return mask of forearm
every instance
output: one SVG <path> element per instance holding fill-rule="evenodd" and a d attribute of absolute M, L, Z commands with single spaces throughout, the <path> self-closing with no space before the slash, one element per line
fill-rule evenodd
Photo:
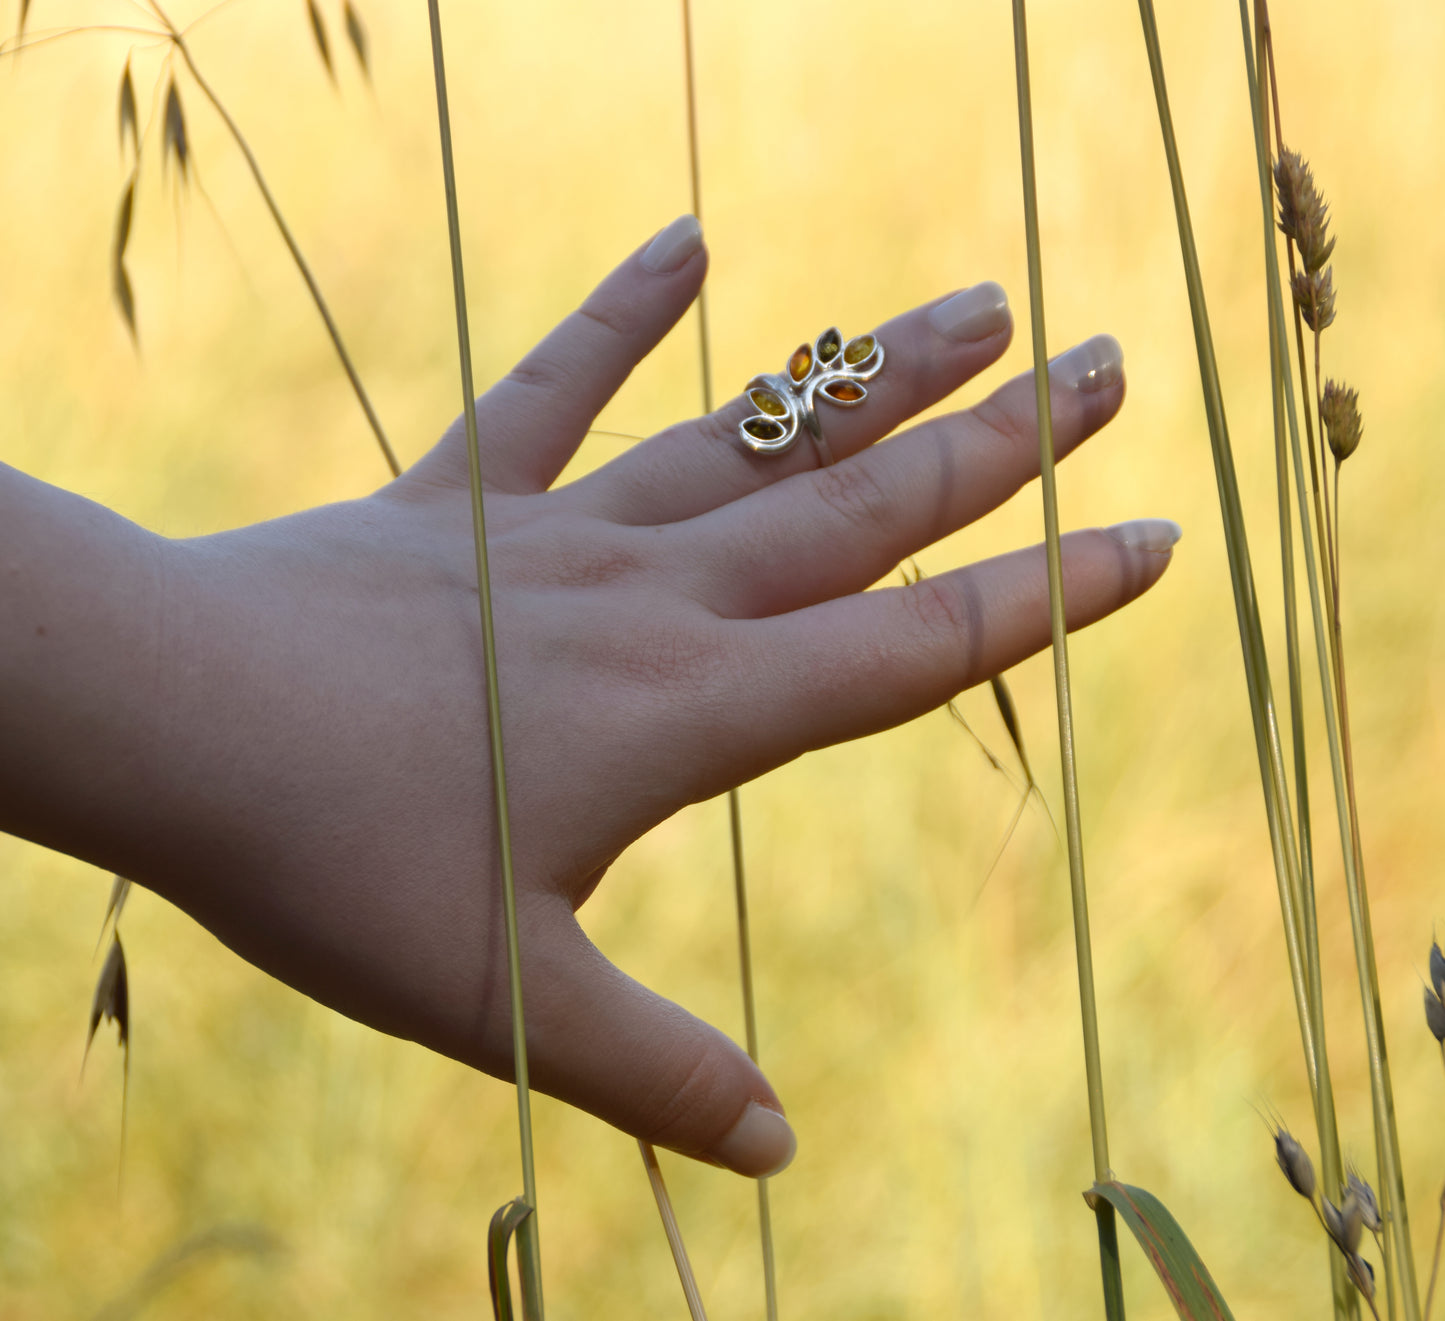
<path fill-rule="evenodd" d="M 158 649 L 165 615 L 165 541 L 98 505 L 0 464 L 0 828 L 111 868 L 134 855 L 138 832 L 149 830 L 137 808 L 154 789 L 160 762 Z"/>

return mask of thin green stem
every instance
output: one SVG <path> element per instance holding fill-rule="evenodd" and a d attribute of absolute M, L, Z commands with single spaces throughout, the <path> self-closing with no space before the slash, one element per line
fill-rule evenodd
<path fill-rule="evenodd" d="M 755 1000 L 740 794 L 736 787 L 727 794 L 740 966 L 740 978 L 748 1054 L 755 1064 L 759 1063 Z M 694 47 L 690 0 L 682 0 L 690 182 L 693 213 L 701 225 L 702 216 L 700 159 Z M 767 1321 L 778 1321 L 775 1257 L 768 1180 L 758 1179 L 757 1186 L 759 1234 Z M 710 414 L 714 407 L 707 287 L 705 282 L 698 295 L 699 356 L 703 411 Z"/>
<path fill-rule="evenodd" d="M 1336 560 L 1331 607 L 1333 652 L 1326 636 L 1316 579 L 1312 571 L 1310 581 L 1318 663 L 1325 696 L 1323 704 L 1365 1029 L 1381 1186 L 1379 1192 L 1385 1222 L 1387 1269 L 1394 1264 L 1406 1321 L 1419 1321 L 1419 1295 L 1409 1231 L 1391 1083 L 1388 1066 L 1356 804 L 1338 609 L 1338 564 Z M 1252 105 L 1261 106 L 1250 42 L 1246 0 L 1240 0 L 1245 34 L 1245 55 Z M 1313 566 L 1314 558 L 1304 517 L 1303 464 L 1295 431 L 1295 464 L 1307 565 Z M 1278 277 L 1270 279 L 1278 332 L 1283 336 L 1284 324 Z M 1262 135 L 1262 116 L 1256 110 L 1256 132 Z M 1319 379 L 1317 337 L 1316 342 L 1316 387 Z M 1326 564 L 1334 557 L 1326 551 Z"/>
<path fill-rule="evenodd" d="M 1445 1187 L 1442 1187 L 1440 1202 L 1440 1212 L 1429 1280 L 1424 1308 L 1423 1321 L 1429 1321 L 1438 1277 L 1442 1248 L 1445 1243 Z"/>
<path fill-rule="evenodd" d="M 1081 831 L 1060 546 L 1035 168 L 1025 4 L 1023 0 L 1012 0 L 1021 159 L 1041 476 L 1050 596 L 1050 612 L 1067 845 L 1095 1182 L 1111 1179 Z M 1096 1212 L 1106 1316 L 1112 1321 L 1125 1315 L 1114 1212 L 1106 1199 L 1098 1198 Z"/>
<path fill-rule="evenodd" d="M 1311 1021 L 1318 1052 L 1319 1072 L 1314 1101 L 1325 1185 L 1332 1190 L 1343 1186 L 1343 1173 L 1325 1031 L 1322 981 L 1320 967 L 1303 716 L 1302 682 L 1295 583 L 1296 578 L 1289 499 L 1290 454 L 1298 467 L 1300 444 L 1291 371 L 1285 347 L 1286 334 L 1280 299 L 1278 258 L 1274 234 L 1273 193 L 1265 104 L 1253 70 L 1265 67 L 1262 58 L 1251 63 L 1249 14 L 1245 0 L 1241 0 L 1241 17 L 1250 90 L 1263 221 L 1265 264 L 1282 560 L 1285 583 L 1285 613 L 1290 674 L 1290 703 L 1298 799 L 1300 858 L 1298 903 L 1300 910 Z M 1357 1316 L 1356 1294 L 1340 1256 L 1328 1253 L 1335 1313 L 1340 1317 Z M 1320 622 L 1317 562 L 1300 485 L 1299 489 L 1303 553 L 1317 638 Z M 1256 11 L 1254 41 L 1260 55 L 1268 48 L 1268 13 L 1262 4 Z"/>
<path fill-rule="evenodd" d="M 1138 0 L 1170 178 L 1194 329 L 1245 671 L 1293 991 L 1312 1100 L 1318 1113 L 1320 1069 L 1294 897 L 1299 890 L 1288 790 L 1241 505 L 1192 226 L 1170 111 L 1152 0 Z"/>
<path fill-rule="evenodd" d="M 321 317 L 345 373 L 393 476 L 400 474 L 400 465 L 341 336 L 340 331 L 316 280 L 260 168 L 259 163 L 239 127 L 197 66 L 182 34 L 156 4 L 156 12 L 168 29 L 170 37 L 197 85 L 210 102 L 230 133 L 248 166 L 260 193 Z"/>
<path fill-rule="evenodd" d="M 458 337 L 477 576 L 484 649 L 487 702 L 506 933 L 522 1173 L 525 1203 L 534 1211 L 517 1229 L 524 1313 L 529 1321 L 543 1321 L 542 1285 L 525 1024 L 510 823 L 485 518 L 455 172 L 438 0 L 428 0 Z"/>

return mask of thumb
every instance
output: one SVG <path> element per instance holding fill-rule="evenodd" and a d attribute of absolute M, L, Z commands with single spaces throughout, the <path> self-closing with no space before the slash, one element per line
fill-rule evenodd
<path fill-rule="evenodd" d="M 530 1070 L 539 1089 L 589 1112 L 641 1139 L 755 1178 L 778 1173 L 791 1161 L 797 1144 L 774 1091 L 744 1051 L 721 1032 L 639 984 L 609 962 L 581 930 L 565 903 L 557 921 L 543 922 L 522 952 Z"/>

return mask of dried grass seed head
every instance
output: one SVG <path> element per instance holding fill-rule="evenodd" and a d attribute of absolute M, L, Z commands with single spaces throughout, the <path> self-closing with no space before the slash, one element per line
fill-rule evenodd
<path fill-rule="evenodd" d="M 1438 1043 L 1445 1045 L 1445 1004 L 1432 988 L 1426 987 L 1424 991 L 1424 1002 L 1425 1016 L 1428 1028 Z"/>
<path fill-rule="evenodd" d="M 1285 149 L 1274 167 L 1279 206 L 1279 228 L 1298 246 L 1306 273 L 1316 273 L 1322 269 L 1332 253 L 1335 240 L 1328 236 L 1328 208 L 1315 185 L 1310 168 L 1301 155 Z"/>
<path fill-rule="evenodd" d="M 1288 1182 L 1299 1195 L 1312 1200 L 1315 1189 L 1315 1176 L 1311 1161 L 1301 1144 L 1284 1128 L 1280 1126 L 1275 1133 L 1275 1141 L 1277 1161 Z"/>
<path fill-rule="evenodd" d="M 1348 1255 L 1357 1252 L 1361 1240 L 1364 1227 L 1364 1215 L 1360 1202 L 1353 1189 L 1347 1193 L 1340 1210 L 1341 1244 Z"/>
<path fill-rule="evenodd" d="M 1358 406 L 1358 392 L 1331 379 L 1326 381 L 1321 406 L 1321 415 L 1327 435 L 1330 448 L 1337 462 L 1341 463 L 1357 450 L 1362 436 L 1362 421 Z M 1436 982 L 1436 994 L 1441 994 L 1435 971 L 1435 956 L 1438 952 L 1438 945 L 1432 949 L 1432 981 Z"/>
<path fill-rule="evenodd" d="M 1379 1233 L 1382 1228 L 1382 1218 L 1376 1195 L 1371 1185 L 1360 1176 L 1357 1170 L 1351 1168 L 1348 1175 L 1348 1195 L 1356 1200 L 1359 1206 L 1364 1227 L 1374 1233 Z"/>
<path fill-rule="evenodd" d="M 1429 960 L 1429 967 L 1431 982 L 1438 997 L 1445 997 L 1445 954 L 1437 942 L 1432 942 Z"/>
<path fill-rule="evenodd" d="M 1316 333 L 1322 332 L 1332 324 L 1335 317 L 1334 293 L 1332 285 L 1332 272 L 1327 269 L 1322 271 L 1299 272 L 1293 278 L 1291 286 L 1293 297 L 1307 326 Z"/>

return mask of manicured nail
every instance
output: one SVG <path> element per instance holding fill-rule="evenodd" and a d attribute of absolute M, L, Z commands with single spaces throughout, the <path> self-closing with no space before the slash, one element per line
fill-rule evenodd
<path fill-rule="evenodd" d="M 948 339 L 963 342 L 976 342 L 986 339 L 1007 327 L 1011 320 L 1006 293 L 1000 285 L 991 281 L 986 281 L 958 293 L 933 307 L 928 314 L 933 327 Z"/>
<path fill-rule="evenodd" d="M 1084 393 L 1092 393 L 1117 383 L 1123 376 L 1123 352 L 1118 342 L 1112 335 L 1100 334 L 1080 343 L 1052 360 L 1050 364 L 1050 375 L 1056 381 Z"/>
<path fill-rule="evenodd" d="M 1105 529 L 1106 534 L 1127 548 L 1160 553 L 1168 552 L 1182 537 L 1183 531 L 1179 523 L 1166 519 L 1138 519 L 1117 524 Z"/>
<path fill-rule="evenodd" d="M 672 273 L 681 268 L 702 246 L 702 235 L 699 221 L 691 213 L 680 217 L 665 228 L 653 239 L 641 257 L 641 265 L 651 273 L 660 274 Z"/>
<path fill-rule="evenodd" d="M 796 1152 L 796 1138 L 786 1119 L 779 1113 L 756 1102 L 750 1102 L 739 1121 L 709 1154 L 713 1160 L 736 1172 L 759 1178 L 778 1174 L 790 1164 Z"/>

